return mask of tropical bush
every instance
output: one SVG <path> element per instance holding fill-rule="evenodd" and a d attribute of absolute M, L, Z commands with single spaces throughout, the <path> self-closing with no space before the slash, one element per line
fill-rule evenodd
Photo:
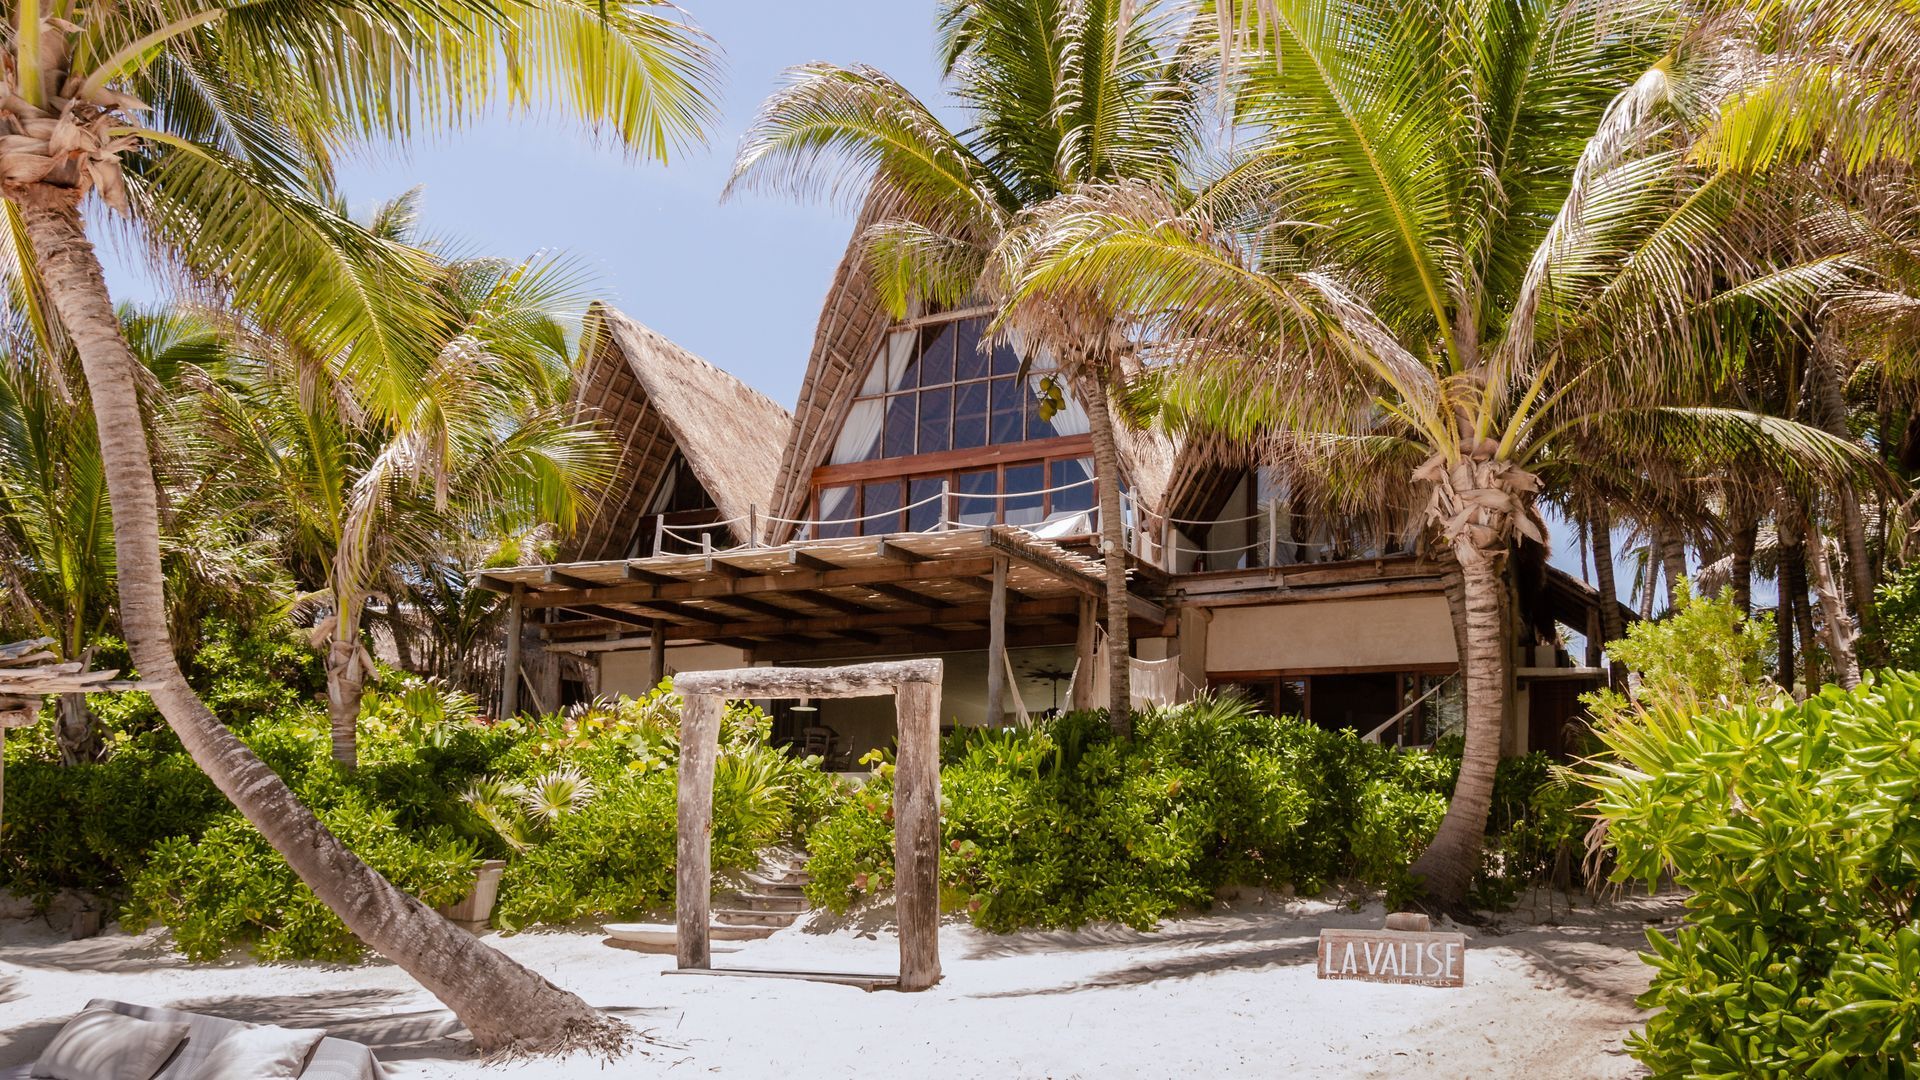
<path fill-rule="evenodd" d="M 1875 592 L 1875 607 L 1879 632 L 1890 664 L 1902 670 L 1920 670 L 1920 562 L 1892 572 Z"/>
<path fill-rule="evenodd" d="M 331 759 L 327 719 L 315 698 L 324 684 L 311 650 L 284 630 L 245 632 L 215 625 L 187 669 L 218 714 L 355 852 L 406 890 L 437 906 L 462 897 L 481 858 L 510 858 L 496 915 L 506 928 L 649 910 L 671 902 L 675 851 L 678 700 L 667 683 L 642 698 L 599 701 L 552 716 L 487 723 L 472 696 L 435 680 L 385 672 L 362 704 L 359 768 L 344 770 Z M 62 766 L 45 722 L 8 744 L 6 819 L 0 826 L 0 886 L 44 902 L 61 888 L 83 888 L 126 897 L 124 921 L 165 923 L 182 953 L 202 960 L 245 945 L 269 959 L 349 960 L 361 947 L 191 761 L 142 694 L 95 697 L 107 730 L 108 756 L 99 763 Z M 724 715 L 715 787 L 714 867 L 722 872 L 750 868 L 770 844 L 794 840 L 844 798 L 839 779 L 765 745 L 770 719 L 750 706 L 734 706 Z"/>
<path fill-rule="evenodd" d="M 1920 1073 L 1920 755 L 1920 673 L 1885 673 L 1847 693 L 1832 687 L 1798 705 L 1786 699 L 1697 711 L 1661 703 L 1603 724 L 1597 732 L 1608 756 L 1593 779 L 1619 878 L 1656 882 L 1666 875 L 1689 893 L 1685 923 L 1672 935 L 1649 930 L 1653 981 L 1640 1003 L 1656 1012 L 1628 1047 L 1658 1077 L 1700 1076 L 1910 1077 Z"/>
<path fill-rule="evenodd" d="M 1145 929 L 1178 910 L 1206 906 L 1225 885 L 1287 887 L 1312 894 L 1338 878 L 1391 888 L 1404 884 L 1405 867 L 1435 833 L 1459 766 L 1458 753 L 1404 752 L 1362 742 L 1351 731 L 1327 731 L 1299 720 L 1264 716 L 1240 698 L 1204 697 L 1184 706 L 1141 714 L 1134 738 L 1116 739 L 1100 713 L 1071 713 L 1024 728 L 956 733 L 943 745 L 943 887 L 950 905 L 965 907 L 977 925 L 996 931 L 1114 921 Z M 844 912 L 892 885 L 892 771 L 883 760 L 865 785 L 807 835 L 811 902 Z M 1554 860 L 1539 849 L 1574 835 L 1573 797 L 1547 781 L 1545 757 L 1534 755 L 1502 765 L 1495 814 L 1502 832 L 1488 852 L 1488 896 L 1509 896 Z"/>

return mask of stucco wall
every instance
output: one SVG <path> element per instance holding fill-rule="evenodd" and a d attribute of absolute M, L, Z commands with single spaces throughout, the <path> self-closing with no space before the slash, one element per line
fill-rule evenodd
<path fill-rule="evenodd" d="M 651 689 L 649 650 L 643 649 L 599 653 L 600 675 L 599 694 L 639 696 Z M 745 666 L 744 653 L 739 649 L 727 646 L 706 644 L 668 646 L 664 664 L 669 675 L 683 671 L 726 670 Z"/>
<path fill-rule="evenodd" d="M 1207 671 L 1218 672 L 1437 664 L 1455 663 L 1456 653 L 1447 604 L 1443 596 L 1425 595 L 1293 603 L 1280 605 L 1214 608 L 1206 636 Z"/>

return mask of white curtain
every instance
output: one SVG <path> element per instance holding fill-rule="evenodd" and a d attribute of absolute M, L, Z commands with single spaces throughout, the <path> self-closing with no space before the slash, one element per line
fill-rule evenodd
<path fill-rule="evenodd" d="M 856 400 L 839 434 L 828 462 L 838 464 L 869 460 L 880 456 L 880 443 L 884 426 L 884 401 L 876 397 L 869 400 Z M 881 394 L 898 386 L 912 357 L 917 334 L 910 330 L 898 330 L 891 333 L 871 364 L 861 391 L 862 397 Z"/>
<path fill-rule="evenodd" d="M 1180 682 L 1179 661 L 1177 657 L 1160 660 L 1129 659 L 1130 698 L 1133 708 L 1174 705 L 1180 702 Z M 1085 678 L 1092 678 L 1090 699 L 1094 708 L 1108 708 L 1107 659 L 1107 641 L 1103 632 L 1098 635 L 1093 656 L 1093 670 L 1088 672 L 1076 661 L 1073 683 Z"/>

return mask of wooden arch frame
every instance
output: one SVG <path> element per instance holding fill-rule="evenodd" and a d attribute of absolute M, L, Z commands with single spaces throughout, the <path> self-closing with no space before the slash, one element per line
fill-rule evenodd
<path fill-rule="evenodd" d="M 676 929 L 677 968 L 712 972 L 709 927 L 712 882 L 711 841 L 714 780 L 720 721 L 726 700 L 895 696 L 898 722 L 898 750 L 894 775 L 895 892 L 900 954 L 898 990 L 919 992 L 939 980 L 938 919 L 940 781 L 938 723 L 943 665 L 939 659 L 814 668 L 759 668 L 683 673 L 675 677 L 675 689 L 682 699 L 677 806 Z"/>

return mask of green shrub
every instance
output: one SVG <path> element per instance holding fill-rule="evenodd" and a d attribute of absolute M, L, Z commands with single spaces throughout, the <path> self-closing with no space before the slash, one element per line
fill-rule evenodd
<path fill-rule="evenodd" d="M 1890 664 L 1901 670 L 1920 669 L 1920 564 L 1913 564 L 1891 573 L 1877 589 L 1875 595 L 1875 622 Z"/>
<path fill-rule="evenodd" d="M 191 960 L 215 960 L 235 945 L 250 944 L 261 959 L 271 961 L 306 959 L 346 962 L 361 959 L 364 947 L 238 812 L 229 812 L 195 839 L 176 837 L 156 845 L 147 864 L 133 882 L 132 899 L 122 917 L 132 928 L 150 921 L 163 921 L 172 933 L 175 948 Z M 322 823 L 373 868 L 432 907 L 456 902 L 471 888 L 478 857 L 473 845 L 441 829 L 418 834 L 398 828 L 393 811 L 373 805 L 364 795 L 349 793 L 317 811 Z"/>
<path fill-rule="evenodd" d="M 8 751 L 5 820 L 0 823 L 0 887 L 43 901 L 60 888 L 107 889 L 121 885 L 144 865 L 151 849 L 166 837 L 195 837 L 229 804 L 165 729 L 119 741 L 116 751 L 103 762 L 63 766 L 45 756 Z"/>
<path fill-rule="evenodd" d="M 958 732 L 942 746 L 943 888 L 981 927 L 996 930 L 1116 921 L 1145 929 L 1181 909 L 1205 906 L 1224 885 L 1290 886 L 1309 894 L 1342 877 L 1389 888 L 1403 884 L 1405 867 L 1433 836 L 1458 770 L 1458 755 L 1406 753 L 1362 742 L 1351 732 L 1326 731 L 1300 721 L 1261 715 L 1242 699 L 1205 697 L 1178 708 L 1141 713 L 1133 739 L 1117 740 L 1098 713 L 1069 714 L 1025 728 Z M 808 834 L 810 901 L 842 912 L 892 885 L 891 767 L 882 763 L 868 783 Z M 1508 897 L 1543 864 L 1536 847 L 1574 832 L 1572 800 L 1536 798 L 1531 781 L 1545 776 L 1545 759 L 1537 755 L 1503 765 L 1496 793 L 1498 824 L 1512 833 L 1490 846 L 1488 897 Z"/>
<path fill-rule="evenodd" d="M 1920 674 L 1888 672 L 1847 693 L 1831 688 L 1799 705 L 1786 700 L 1695 712 L 1659 702 L 1640 714 L 1613 718 L 1597 732 L 1607 753 L 1593 782 L 1620 878 L 1656 882 L 1665 874 L 1689 893 L 1686 922 L 1672 937 L 1650 930 L 1652 985 L 1639 1004 L 1657 1011 L 1628 1047 L 1657 1076 L 1910 1077 L 1920 1073 L 1920 688 Z"/>

